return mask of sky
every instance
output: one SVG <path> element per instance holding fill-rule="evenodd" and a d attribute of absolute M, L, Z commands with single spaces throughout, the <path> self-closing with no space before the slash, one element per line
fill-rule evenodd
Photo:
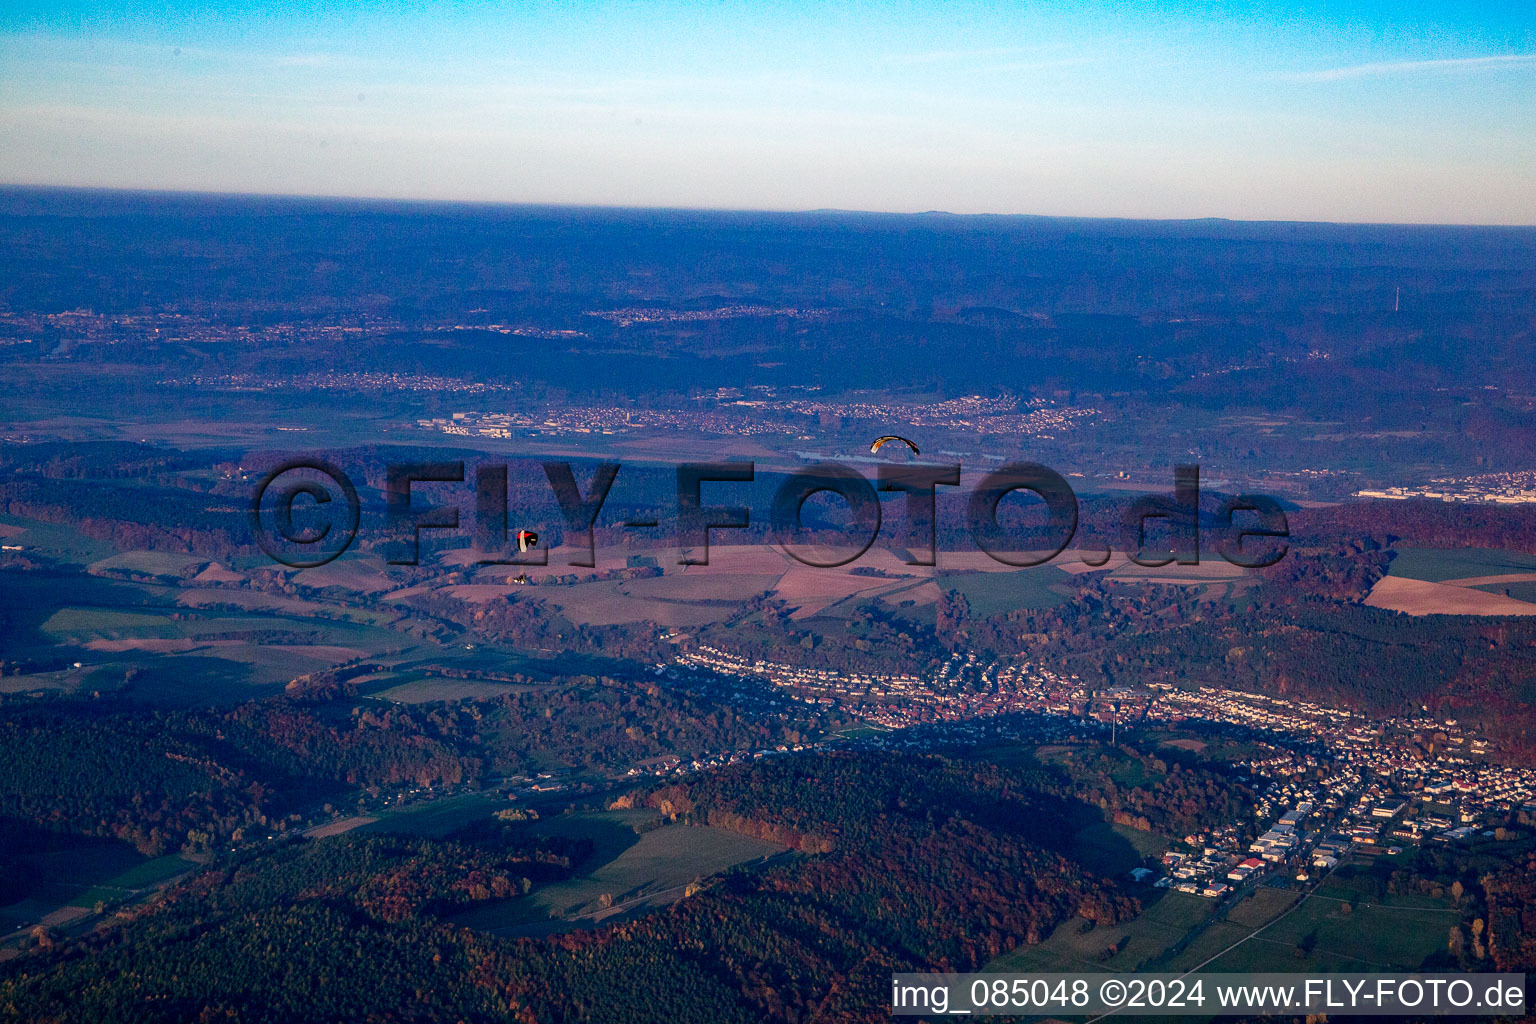
<path fill-rule="evenodd" d="M 839 209 L 1135 217 L 1536 225 L 1536 3 L 1370 3 L 1294 6 L 1207 2 L 746 4 L 452 3 L 241 4 L 237 3 L 79 4 L 9 0 L 0 7 L 0 183 L 516 202 L 752 209 Z"/>

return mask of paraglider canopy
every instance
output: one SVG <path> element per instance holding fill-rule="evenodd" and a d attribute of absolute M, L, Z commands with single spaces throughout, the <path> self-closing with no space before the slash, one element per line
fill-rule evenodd
<path fill-rule="evenodd" d="M 538 546 L 538 534 L 532 531 L 524 530 L 519 530 L 516 536 L 519 552 L 525 552 Z"/>
<path fill-rule="evenodd" d="M 870 449 L 871 454 L 876 454 L 886 444 L 893 441 L 898 441 L 907 446 L 915 456 L 921 453 L 918 448 L 911 440 L 895 435 L 886 435 L 878 438 L 871 444 Z"/>

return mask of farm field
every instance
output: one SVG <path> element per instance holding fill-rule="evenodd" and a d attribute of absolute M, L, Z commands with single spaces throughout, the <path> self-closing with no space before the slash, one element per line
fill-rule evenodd
<path fill-rule="evenodd" d="M 1023 570 L 998 562 L 977 551 L 939 552 L 939 568 L 908 565 L 898 553 L 876 546 L 848 567 L 833 569 L 814 568 L 795 561 L 773 545 L 711 545 L 709 565 L 680 568 L 674 551 L 653 552 L 667 569 L 665 577 L 531 589 L 526 593 L 558 607 L 573 622 L 597 625 L 653 620 L 672 626 L 692 626 L 720 620 L 731 606 L 768 590 L 791 606 L 797 619 L 812 617 L 849 601 L 880 597 L 894 603 L 910 600 L 922 605 L 932 604 L 943 589 L 960 589 L 982 616 L 1019 607 L 1050 607 L 1065 600 L 1066 589 L 1054 589 L 1070 580 L 1070 574 L 1053 564 Z M 478 570 L 477 581 L 507 576 L 505 566 Z M 855 575 L 852 568 L 880 569 L 886 576 Z M 529 571 L 530 579 L 555 572 L 556 566 Z M 457 589 L 465 598 L 476 596 L 461 585 Z"/>
<path fill-rule="evenodd" d="M 229 608 L 265 612 L 312 616 L 321 620 L 330 619 L 382 626 L 394 621 L 398 616 L 387 613 L 252 591 L 234 590 L 223 588 L 190 588 L 177 591 L 176 598 L 178 604 L 194 608 Z"/>
<path fill-rule="evenodd" d="M 7 578 L 5 587 L 0 589 L 0 612 L 5 615 L 7 649 L 14 652 L 31 648 L 52 649 L 60 638 L 43 630 L 44 624 L 58 611 L 66 607 L 95 608 L 107 613 L 141 608 L 145 606 L 164 603 L 166 589 L 107 580 L 80 574 L 61 573 L 13 574 Z"/>
<path fill-rule="evenodd" d="M 842 569 L 822 569 L 805 566 L 800 566 L 785 573 L 774 588 L 774 595 L 781 598 L 793 609 L 791 617 L 795 619 L 809 618 L 843 601 L 853 598 L 866 599 L 910 585 L 910 580 L 855 575 Z"/>
<path fill-rule="evenodd" d="M 1063 585 L 1071 580 L 1072 575 L 1050 564 L 1009 572 L 971 573 L 943 573 L 934 579 L 940 590 L 956 590 L 965 597 L 974 616 L 984 618 L 1014 610 L 1053 607 L 1065 602 L 1070 591 Z"/>
<path fill-rule="evenodd" d="M 1364 603 L 1369 606 L 1416 615 L 1446 614 L 1455 615 L 1536 615 L 1536 604 L 1475 588 L 1388 575 L 1377 581 Z"/>
<path fill-rule="evenodd" d="M 691 600 L 687 597 L 692 580 L 685 577 L 679 579 L 670 597 L 664 600 L 653 593 L 648 596 L 638 596 L 625 592 L 630 583 L 608 581 L 532 589 L 531 595 L 553 606 L 572 622 L 587 625 L 610 625 L 648 621 L 676 627 L 697 626 L 726 619 L 735 607 L 730 601 Z"/>
<path fill-rule="evenodd" d="M 367 594 L 376 594 L 392 589 L 396 584 L 385 574 L 386 566 L 382 556 L 369 553 L 349 552 L 336 560 L 319 567 L 303 570 L 298 579 L 307 587 L 323 589 L 333 587 L 346 591 Z M 247 568 L 270 566 L 271 562 L 263 557 L 254 559 Z"/>
<path fill-rule="evenodd" d="M 206 595 L 221 605 L 268 596 L 245 591 L 194 590 L 118 580 L 68 569 L 10 574 L 0 596 L 4 656 L 25 664 L 24 671 L 0 677 L 0 693 L 130 691 L 139 699 L 182 705 L 243 699 L 329 665 L 404 647 L 406 638 L 375 623 L 387 618 L 367 611 L 351 614 L 341 607 L 304 602 L 298 616 L 259 609 L 191 608 L 177 601 Z"/>
<path fill-rule="evenodd" d="M 0 525 L 19 528 L 16 532 L 7 532 L 6 543 L 19 545 L 25 550 L 62 561 L 83 566 L 116 555 L 116 549 L 108 542 L 87 536 L 67 526 L 0 513 Z"/>
<path fill-rule="evenodd" d="M 1536 604 L 1536 574 L 1529 579 L 1515 580 L 1500 583 L 1478 584 L 1473 588 L 1492 594 L 1500 595 L 1522 601 Z M 1473 586 L 1468 583 L 1463 586 Z"/>
<path fill-rule="evenodd" d="M 1197 896 L 1168 891 L 1136 918 L 1114 926 L 1085 928 L 1086 922 L 1079 918 L 1068 919 L 1039 945 L 1019 947 L 985 965 L 985 971 L 1028 972 L 1130 971 L 1151 962 L 1177 943 L 1211 913 L 1213 901 Z"/>
<path fill-rule="evenodd" d="M 1536 556 L 1502 550 L 1482 548 L 1405 548 L 1397 550 L 1386 576 L 1375 584 L 1365 603 L 1370 606 L 1416 615 L 1439 614 L 1485 615 L 1536 615 Z"/>
<path fill-rule="evenodd" d="M 525 692 L 534 688 L 523 684 L 453 679 L 438 677 L 422 677 L 394 683 L 387 688 L 368 694 L 373 698 L 405 704 L 429 703 L 443 701 L 481 700 L 518 692 Z"/>
<path fill-rule="evenodd" d="M 124 552 L 90 564 L 87 569 L 95 575 L 113 572 L 129 572 L 156 576 L 179 577 L 190 567 L 202 564 L 206 559 L 185 553 L 137 550 Z"/>
<path fill-rule="evenodd" d="M 1222 972 L 1348 971 L 1356 972 L 1413 971 L 1444 948 L 1447 929 L 1459 919 L 1459 910 L 1446 901 L 1423 896 L 1375 895 L 1362 883 L 1342 870 L 1324 881 L 1308 899 L 1301 901 L 1301 891 L 1285 887 L 1263 885 L 1225 911 L 1171 959 L 1151 966 L 1159 970 Z"/>
<path fill-rule="evenodd" d="M 1536 573 L 1536 556 L 1496 549 L 1478 548 L 1400 548 L 1389 566 L 1389 575 L 1435 583 L 1462 581 L 1483 576 Z"/>
<path fill-rule="evenodd" d="M 27 897 L 0 909 L 0 937 L 41 922 L 60 926 L 93 912 L 98 903 L 111 904 L 133 899 L 145 891 L 197 868 L 198 864 L 174 854 L 149 859 L 123 843 L 101 838 L 55 836 L 45 841 L 44 848 L 18 856 L 16 860 L 34 875 Z"/>
<path fill-rule="evenodd" d="M 510 806 L 505 796 L 492 792 L 477 793 L 435 799 L 417 805 L 379 812 L 375 820 L 359 826 L 361 830 L 441 838 L 471 822 L 487 817 L 497 810 Z"/>
<path fill-rule="evenodd" d="M 398 675 L 400 683 L 415 678 L 437 678 L 445 668 L 473 675 L 477 673 L 521 673 L 531 679 L 537 680 L 582 673 L 597 675 L 612 670 L 612 663 L 600 657 L 574 652 L 564 653 L 559 657 L 535 656 L 528 651 L 498 644 L 482 643 L 458 646 L 413 645 L 379 660 Z"/>
<path fill-rule="evenodd" d="M 597 864 L 583 876 L 540 887 L 526 897 L 477 908 L 455 917 L 457 924 L 515 934 L 567 930 L 589 920 L 595 922 L 628 911 L 659 906 L 682 897 L 687 885 L 737 865 L 782 853 L 785 847 L 718 828 L 670 824 L 635 835 L 634 825 L 655 819 L 653 811 L 593 812 L 562 816 L 534 826 L 542 832 L 591 838 L 598 845 L 588 863 Z"/>

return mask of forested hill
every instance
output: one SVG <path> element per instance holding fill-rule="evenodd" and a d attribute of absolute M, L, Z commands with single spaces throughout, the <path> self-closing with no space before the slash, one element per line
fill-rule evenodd
<path fill-rule="evenodd" d="M 514 825 L 468 833 L 456 841 L 349 837 L 287 843 L 203 874 L 173 890 L 165 900 L 86 939 L 7 964 L 0 979 L 0 1015 L 9 1020 L 290 1022 L 348 1019 L 576 1022 L 872 1021 L 885 1019 L 884 989 L 893 968 L 972 969 L 1019 943 L 1037 941 L 1073 915 L 1108 924 L 1137 912 L 1137 904 L 1067 856 L 1065 825 L 1098 809 L 1043 792 L 1051 776 L 938 757 L 839 754 L 797 757 L 737 768 L 691 786 L 663 788 L 641 797 L 686 819 L 710 821 L 789 842 L 798 852 L 708 882 L 672 908 L 617 925 L 550 939 L 502 939 L 452 926 L 436 915 L 471 901 L 502 897 L 560 873 L 570 851 L 543 847 Z"/>

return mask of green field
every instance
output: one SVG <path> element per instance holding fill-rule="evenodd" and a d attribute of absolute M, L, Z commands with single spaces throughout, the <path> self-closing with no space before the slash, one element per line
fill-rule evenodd
<path fill-rule="evenodd" d="M 1337 972 L 1414 971 L 1445 947 L 1448 929 L 1460 920 L 1460 911 L 1449 902 L 1422 896 L 1366 896 L 1369 885 L 1344 873 L 1329 878 L 1303 903 L 1299 889 L 1262 885 L 1212 919 L 1215 901 L 1168 891 L 1136 919 L 1111 927 L 1089 928 L 1081 918 L 1069 920 L 1038 946 L 1018 948 L 986 965 L 986 971 L 1031 971 L 1138 970 L 1187 971 L 1202 965 L 1202 972 Z"/>
<path fill-rule="evenodd" d="M 375 831 L 441 838 L 471 822 L 488 817 L 496 811 L 510 806 L 505 796 L 494 792 L 466 794 L 431 800 L 418 805 L 380 812 L 379 820 L 362 826 L 357 831 Z"/>
<path fill-rule="evenodd" d="M 55 612 L 42 625 L 42 630 L 61 641 L 78 643 L 99 639 L 113 639 L 164 637 L 181 637 L 187 635 L 183 627 L 164 614 L 128 611 L 99 607 L 64 607 Z"/>
<path fill-rule="evenodd" d="M 1418 970 L 1425 960 L 1445 948 L 1448 929 L 1460 920 L 1460 911 L 1449 902 L 1422 896 L 1373 896 L 1371 886 L 1342 869 L 1322 883 L 1310 898 L 1298 903 L 1299 891 L 1265 886 L 1230 909 L 1223 920 L 1211 926 L 1166 965 L 1169 970 L 1189 970 L 1209 960 L 1203 970 L 1217 972 L 1348 971 L 1361 972 Z"/>
<path fill-rule="evenodd" d="M 1485 584 L 1471 588 L 1490 593 L 1503 595 L 1519 600 L 1536 603 L 1536 581 L 1526 581 L 1497 584 Z"/>
<path fill-rule="evenodd" d="M 314 642 L 340 645 L 363 643 L 370 641 L 400 643 L 389 634 L 354 623 L 263 614 L 235 615 L 220 613 L 204 614 L 177 607 L 125 611 L 111 608 L 67 606 L 59 609 L 43 623 L 42 629 L 65 643 L 101 639 L 164 638 L 173 639 L 215 638 L 220 635 L 256 631 L 286 631 L 317 638 Z M 174 613 L 185 617 L 179 620 L 171 619 Z"/>
<path fill-rule="evenodd" d="M 204 563 L 209 560 L 192 554 L 156 551 L 128 551 L 92 563 L 88 569 L 94 573 L 115 571 L 140 573 L 150 575 L 180 577 L 188 567 Z"/>
<path fill-rule="evenodd" d="M 0 676 L 0 693 L 37 693 L 47 691 L 72 694 L 95 690 L 105 692 L 116 690 L 124 684 L 123 673 L 115 667 L 83 665 L 79 670 L 72 667 L 50 671 Z"/>
<path fill-rule="evenodd" d="M 249 697 L 251 686 L 275 687 L 338 662 L 400 648 L 404 638 L 386 629 L 357 622 L 264 613 L 234 614 L 192 609 L 168 603 L 156 587 L 115 584 L 80 576 L 81 593 L 72 593 L 72 579 L 41 580 L 29 588 L 32 605 L 21 609 L 13 636 L 22 651 L 29 637 L 41 640 L 38 648 L 82 662 L 84 669 L 6 678 L 1 686 L 8 691 L 119 689 L 131 671 L 136 696 L 179 703 Z M 54 602 L 71 597 L 75 602 L 60 606 Z"/>
<path fill-rule="evenodd" d="M 1389 575 L 1431 582 L 1443 582 L 1448 580 L 1484 576 L 1536 572 L 1536 556 L 1494 549 L 1478 548 L 1449 549 L 1443 548 L 1403 548 L 1397 550 L 1389 569 Z"/>
<path fill-rule="evenodd" d="M 456 923 L 477 928 L 548 931 L 550 926 L 580 926 L 587 918 L 672 902 L 683 895 L 686 885 L 737 865 L 782 853 L 785 847 L 722 829 L 674 824 L 635 834 L 633 823 L 655 819 L 654 811 L 596 812 L 562 816 L 535 827 L 542 831 L 570 835 L 601 836 L 598 849 L 588 863 L 599 864 L 580 877 L 540 887 L 527 897 L 479 907 L 455 917 Z M 606 895 L 611 901 L 611 910 L 599 902 Z M 615 845 L 628 843 L 615 853 Z"/>
<path fill-rule="evenodd" d="M 197 868 L 198 864 L 176 855 L 167 855 L 146 861 L 78 893 L 69 903 L 74 906 L 93 907 L 97 901 L 109 902 L 164 882 Z"/>
<path fill-rule="evenodd" d="M 36 901 L 55 907 L 69 906 L 91 908 L 98 902 L 118 901 L 195 868 L 195 864 L 177 855 L 168 855 L 151 859 L 145 857 L 126 844 L 108 839 L 74 836 L 59 836 L 50 838 L 46 849 L 22 855 L 19 859 L 37 873 L 37 889 L 31 894 Z"/>
<path fill-rule="evenodd" d="M 1103 759 L 1108 759 L 1107 773 L 1117 786 L 1129 788 L 1161 782 L 1166 775 L 1149 770 L 1141 761 L 1107 747 L 1059 745 L 1045 745 L 1037 748 L 1034 754 L 1039 763 L 1053 765 L 1076 777 L 1092 778 Z"/>
<path fill-rule="evenodd" d="M 578 652 L 562 652 L 558 655 L 537 656 L 515 648 L 480 641 L 467 650 L 463 645 L 449 646 L 424 645 L 389 663 L 397 671 L 422 670 L 421 676 L 433 675 L 433 667 L 446 667 L 468 672 L 521 673 L 531 680 L 543 680 L 580 674 L 599 675 L 613 672 L 618 664 L 610 659 Z"/>
<path fill-rule="evenodd" d="M 1018 609 L 1031 609 L 1052 607 L 1065 603 L 1071 592 L 1072 575 L 1052 565 L 1048 564 L 1011 572 L 940 573 L 934 581 L 941 590 L 955 590 L 961 593 L 969 603 L 973 617 L 984 618 Z"/>
<path fill-rule="evenodd" d="M 117 552 L 110 543 L 85 536 L 70 527 L 11 515 L 0 514 L 0 524 L 24 527 L 24 532 L 6 539 L 6 543 L 20 545 L 28 552 L 79 565 L 85 565 L 113 556 Z"/>
<path fill-rule="evenodd" d="M 1075 917 L 1062 924 L 1043 942 L 1034 946 L 1021 946 L 989 963 L 983 970 L 992 971 L 1025 972 L 1132 971 L 1156 959 L 1177 943 L 1211 913 L 1213 900 L 1168 890 L 1134 920 L 1113 926 L 1086 928 L 1087 922 Z M 1114 946 L 1119 952 L 1107 953 Z"/>
<path fill-rule="evenodd" d="M 1296 901 L 1298 894 L 1293 891 L 1260 886 L 1246 895 L 1190 940 L 1189 944 L 1158 965 L 1159 969 L 1183 971 L 1190 969 L 1245 939 L 1281 914 Z M 1219 969 L 1212 965 L 1205 970 Z"/>
<path fill-rule="evenodd" d="M 166 588 L 111 581 L 83 574 L 9 573 L 0 592 L 0 611 L 3 615 L 4 629 L 0 641 L 9 655 L 54 652 L 61 638 L 44 628 L 53 615 L 65 607 L 95 608 L 105 611 L 134 611 L 144 614 L 158 614 Z"/>
<path fill-rule="evenodd" d="M 222 647 L 199 650 L 198 655 L 242 663 L 237 672 L 245 682 L 263 685 L 279 684 L 344 658 L 317 651 L 311 657 L 296 649 L 282 650 L 283 640 L 267 636 L 246 644 L 228 644 L 226 634 L 253 633 L 294 633 L 293 649 L 313 644 L 354 649 L 370 654 L 402 647 L 403 637 L 385 628 L 393 615 L 244 591 L 200 590 L 114 580 L 84 572 L 60 570 L 10 575 L 0 593 L 0 649 L 13 658 L 38 658 L 50 668 L 29 678 L 6 677 L 4 690 L 82 689 L 80 679 L 53 671 L 62 663 L 82 662 L 85 668 L 112 666 L 111 678 L 91 680 L 88 688 L 109 690 L 121 687 L 123 674 L 180 655 L 163 644 L 131 642 L 224 640 Z M 201 559 L 187 554 L 141 551 L 118 554 L 82 543 L 79 554 L 90 548 L 92 568 L 171 575 Z M 254 608 L 223 612 L 215 607 L 190 607 L 183 602 L 200 598 L 233 604 L 279 601 L 293 605 L 282 610 Z M 58 526 L 43 531 L 58 544 L 75 534 Z M 88 650 L 85 645 L 104 640 L 119 649 Z M 12 539 L 23 542 L 41 527 L 33 527 Z M 182 665 L 183 674 L 190 674 L 191 665 Z"/>
<path fill-rule="evenodd" d="M 1211 962 L 1206 971 L 1409 971 L 1418 969 L 1425 959 L 1445 948 L 1448 929 L 1460 920 L 1459 909 L 1421 897 L 1385 897 L 1377 901 L 1352 903 L 1349 887 L 1329 881 L 1295 910 Z M 1189 967 L 1205 957 L 1183 956 L 1177 967 Z"/>
<path fill-rule="evenodd" d="M 180 605 L 205 611 L 224 610 L 239 613 L 247 611 L 262 614 L 312 616 L 321 621 L 338 620 L 369 625 L 385 626 L 401 618 L 398 614 L 259 592 L 214 588 L 186 588 L 178 591 Z"/>
<path fill-rule="evenodd" d="M 429 703 L 433 702 L 488 699 L 510 693 L 525 692 L 535 688 L 525 685 L 510 683 L 452 679 L 437 677 L 421 677 L 399 682 L 369 695 L 375 698 L 406 704 Z"/>

